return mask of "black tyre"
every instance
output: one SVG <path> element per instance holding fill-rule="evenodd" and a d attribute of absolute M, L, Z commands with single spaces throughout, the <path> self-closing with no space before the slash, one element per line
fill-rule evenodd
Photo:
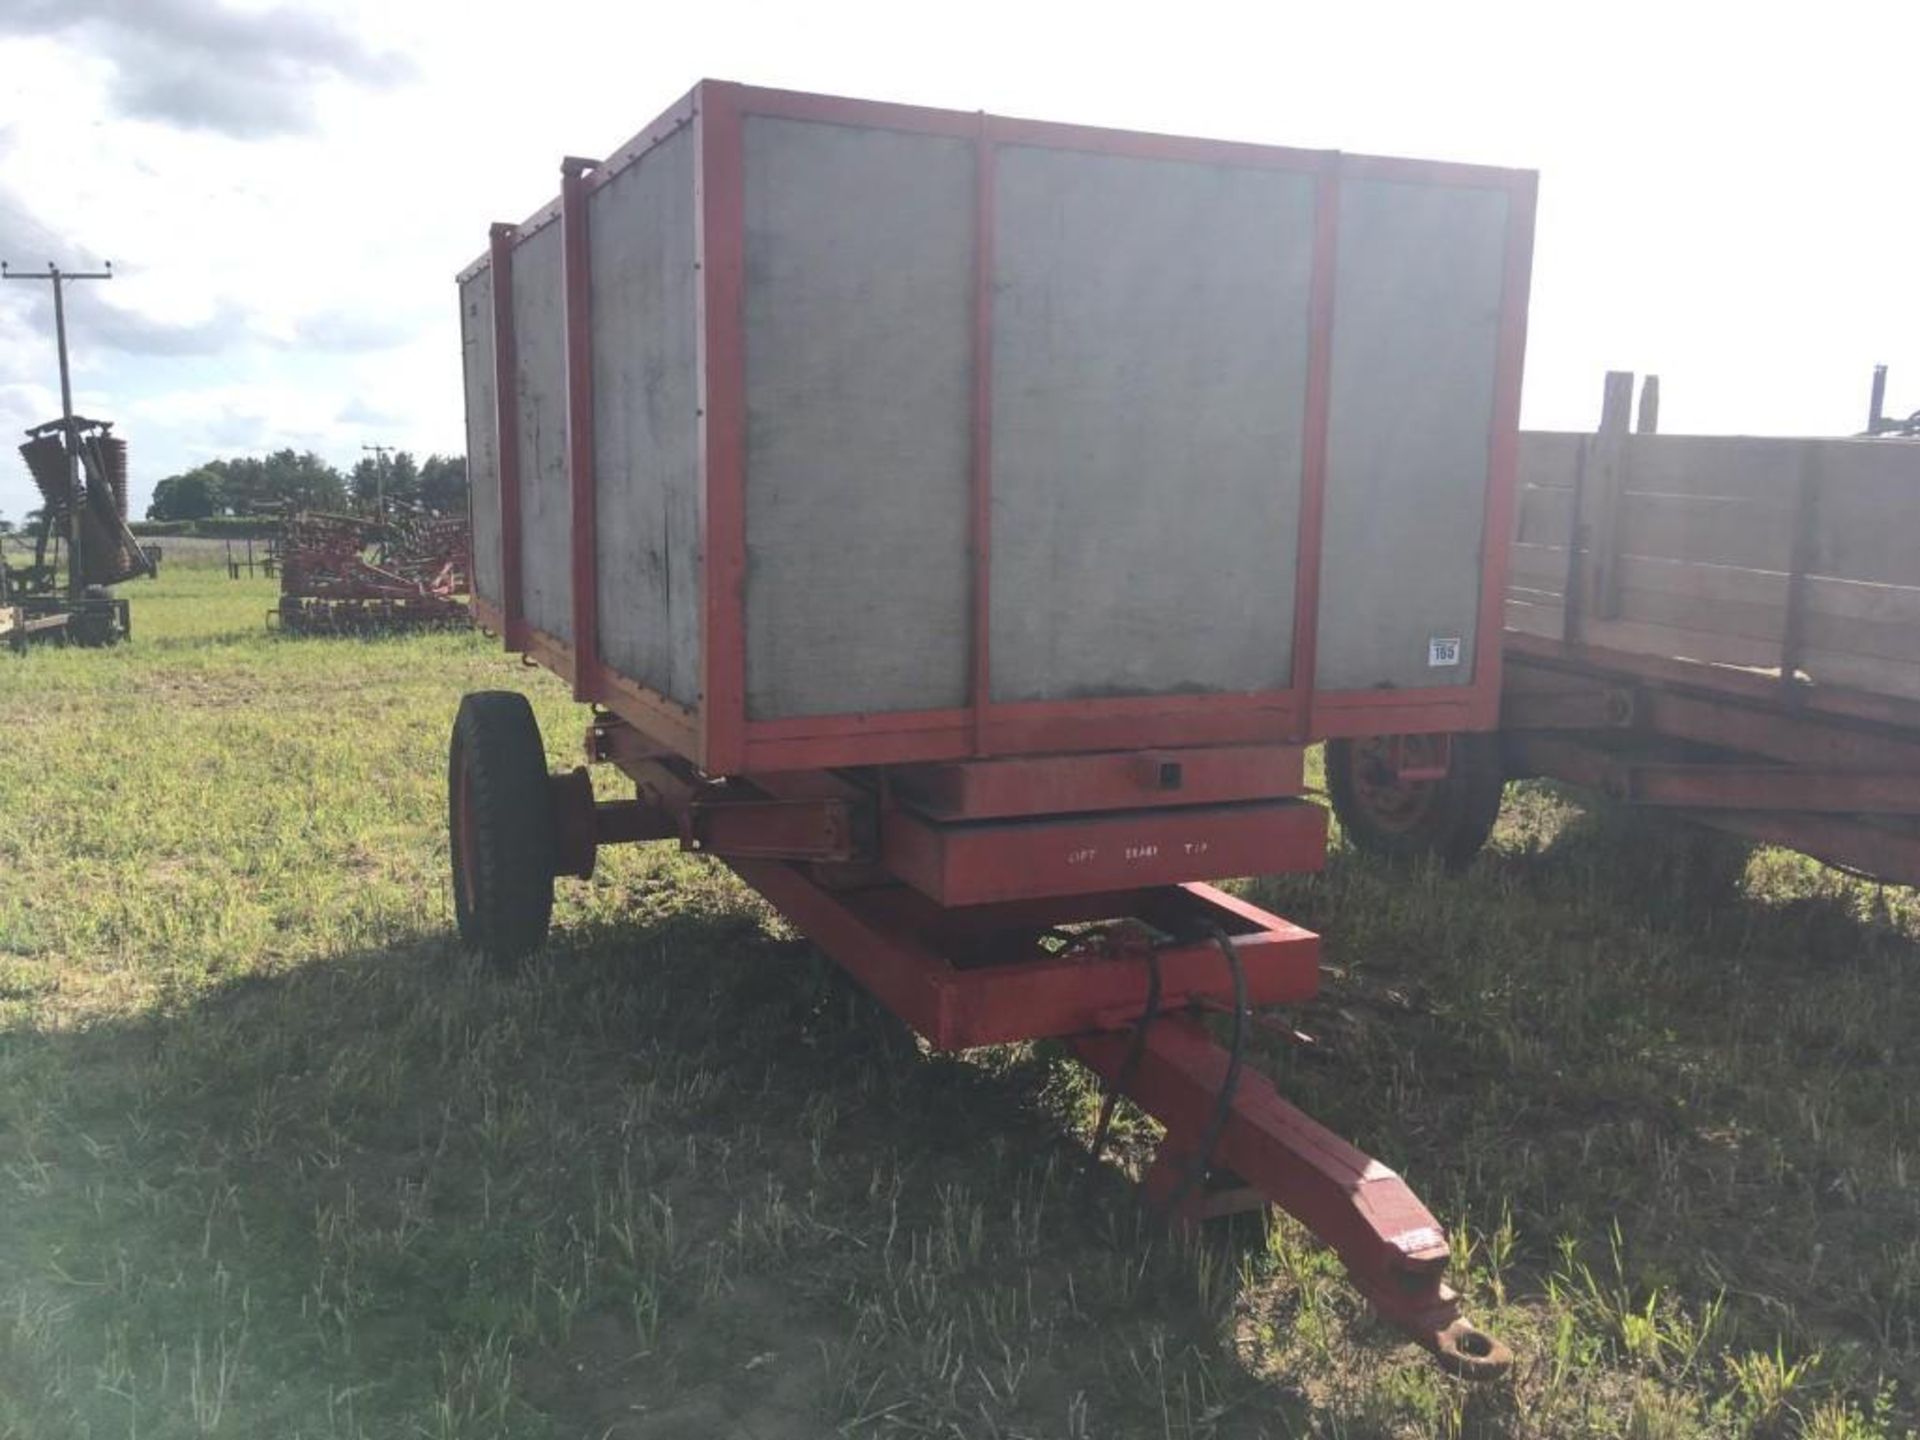
<path fill-rule="evenodd" d="M 466 947 L 501 963 L 517 962 L 545 940 L 551 921 L 557 851 L 545 753 L 538 726 L 527 699 L 518 693 L 489 691 L 465 695 L 455 718 L 449 754 L 449 824 L 453 887 L 459 936 Z"/>
<path fill-rule="evenodd" d="M 123 638 L 119 607 L 110 589 L 99 585 L 89 585 L 84 588 L 80 607 L 74 614 L 68 628 L 69 642 L 82 647 L 103 647 L 115 644 Z"/>
<path fill-rule="evenodd" d="M 1469 733 L 1437 736 L 1374 737 L 1326 742 L 1325 771 L 1333 810 L 1349 840 L 1362 850 L 1393 860 L 1415 860 L 1432 855 L 1449 868 L 1465 867 L 1486 843 L 1499 813 L 1506 778 L 1497 734 Z M 1442 740 L 1449 740 L 1447 773 L 1438 779 L 1404 780 L 1399 771 L 1438 762 Z M 1392 746 L 1400 746 L 1399 765 L 1393 763 Z"/>

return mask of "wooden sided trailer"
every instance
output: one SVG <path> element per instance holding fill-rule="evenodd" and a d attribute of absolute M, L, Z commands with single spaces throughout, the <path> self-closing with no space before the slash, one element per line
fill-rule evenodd
<path fill-rule="evenodd" d="M 1446 1232 L 1396 1175 L 1295 1111 L 1241 1061 L 1254 1007 L 1305 1000 L 1318 986 L 1318 937 L 1204 883 L 1212 877 L 1313 870 L 1324 864 L 1325 813 L 1302 796 L 1303 747 L 1331 735 L 1483 733 L 1495 724 L 1535 185 L 1531 173 L 1091 129 L 704 82 L 606 160 L 563 160 L 560 198 L 521 223 L 495 225 L 487 252 L 459 277 L 472 489 L 476 618 L 592 705 L 586 758 L 624 773 L 629 793 L 598 799 L 587 768 L 550 776 L 529 706 L 511 692 L 468 695 L 455 722 L 448 776 L 454 891 L 463 940 L 506 959 L 543 942 L 557 875 L 590 876 L 600 845 L 664 838 L 723 861 L 937 1048 L 1053 1037 L 1168 1127 L 1144 1188 L 1179 1220 L 1277 1202 L 1332 1244 L 1379 1311 L 1463 1374 L 1498 1374 L 1511 1356 L 1463 1317 L 1445 1280 Z M 1224 1047 L 1197 1016 L 1226 1015 Z"/>
<path fill-rule="evenodd" d="M 1503 695 L 1499 736 L 1377 738 L 1329 747 L 1329 784 L 1344 825 L 1361 844 L 1390 854 L 1428 851 L 1462 862 L 1486 839 L 1508 778 L 1551 777 L 1747 840 L 1777 844 L 1885 882 L 1920 886 L 1920 440 L 1882 423 L 1851 439 L 1789 439 L 1658 434 L 1656 380 L 1645 382 L 1637 428 L 1629 425 L 1634 376 L 1610 373 L 1598 433 L 1523 433 L 1505 615 Z"/>

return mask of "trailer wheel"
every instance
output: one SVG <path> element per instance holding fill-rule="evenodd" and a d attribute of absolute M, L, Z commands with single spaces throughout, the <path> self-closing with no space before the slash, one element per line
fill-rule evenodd
<path fill-rule="evenodd" d="M 557 869 L 557 850 L 544 748 L 532 709 L 524 695 L 490 690 L 463 697 L 453 727 L 449 756 L 449 821 L 452 876 L 458 930 L 463 946 L 502 964 L 519 960 L 537 948 L 548 935 Z"/>
<path fill-rule="evenodd" d="M 1506 778 L 1497 735 L 1467 732 L 1450 736 L 1399 736 L 1400 764 L 1417 765 L 1428 754 L 1437 762 L 1441 739 L 1448 739 L 1448 771 L 1441 779 L 1403 780 L 1390 752 L 1396 737 L 1328 740 L 1325 749 L 1325 771 L 1332 807 L 1346 835 L 1359 849 L 1393 860 L 1410 860 L 1432 855 L 1449 868 L 1464 868 L 1486 843 L 1499 813 Z"/>

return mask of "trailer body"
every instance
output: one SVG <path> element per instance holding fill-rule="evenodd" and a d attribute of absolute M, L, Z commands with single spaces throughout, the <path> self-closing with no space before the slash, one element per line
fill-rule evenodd
<path fill-rule="evenodd" d="M 1886 881 L 1920 885 L 1920 503 L 1920 442 L 1906 437 L 1788 438 L 1663 434 L 1643 391 L 1640 428 L 1627 425 L 1634 376 L 1611 374 L 1596 434 L 1524 433 L 1508 598 L 1503 743 L 1509 773 L 1553 777 L 1748 839 L 1782 845 Z"/>
<path fill-rule="evenodd" d="M 564 160 L 560 199 L 520 225 L 495 225 L 487 255 L 461 275 L 477 618 L 595 705 L 586 754 L 632 781 L 632 799 L 597 800 L 589 769 L 551 776 L 531 707 L 516 691 L 467 696 L 449 748 L 449 822 L 456 917 L 469 947 L 511 960 L 545 940 L 557 875 L 591 876 L 600 846 L 663 838 L 722 861 L 936 1048 L 1058 1037 L 1109 1084 L 1168 1127 L 1143 1189 L 1181 1221 L 1278 1203 L 1326 1238 L 1380 1312 L 1462 1374 L 1500 1374 L 1512 1356 L 1459 1313 L 1445 1231 L 1395 1174 L 1315 1125 L 1239 1064 L 1252 1006 L 1303 1000 L 1318 986 L 1317 936 L 1196 881 L 1324 865 L 1326 813 L 1303 796 L 1303 744 L 1327 733 L 1484 730 L 1494 725 L 1535 177 L 1520 172 L 1132 134 L 705 83 L 606 162 Z M 1234 1039 L 1222 1049 L 1190 1012 L 1229 1012 Z"/>
<path fill-rule="evenodd" d="M 1112 749 L 1290 741 L 1361 731 L 1486 729 L 1494 724 L 1533 206 L 1531 173 L 1061 126 L 705 82 L 604 163 L 571 162 L 560 199 L 495 238 L 460 281 L 474 522 L 476 615 L 492 629 L 711 774 Z"/>

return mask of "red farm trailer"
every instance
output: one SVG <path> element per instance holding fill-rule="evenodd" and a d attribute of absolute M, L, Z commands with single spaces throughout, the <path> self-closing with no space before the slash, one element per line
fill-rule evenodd
<path fill-rule="evenodd" d="M 1777 844 L 1882 881 L 1920 886 L 1920 438 L 1882 417 L 1879 375 L 1867 433 L 1844 440 L 1658 434 L 1658 380 L 1643 386 L 1637 428 L 1629 428 L 1634 376 L 1609 374 L 1598 433 L 1523 433 L 1507 602 L 1501 730 L 1497 736 L 1372 738 L 1329 746 L 1328 784 L 1348 834 L 1378 852 L 1430 851 L 1464 862 L 1488 837 L 1507 778 L 1551 777 L 1749 841 Z"/>
<path fill-rule="evenodd" d="M 720 859 L 937 1048 L 1052 1037 L 1167 1126 L 1145 1190 L 1180 1221 L 1277 1202 L 1330 1242 L 1379 1311 L 1463 1374 L 1498 1373 L 1510 1354 L 1463 1318 L 1445 1281 L 1446 1232 L 1398 1177 L 1289 1106 L 1240 1060 L 1252 1008 L 1307 999 L 1318 985 L 1318 937 L 1204 883 L 1210 877 L 1316 870 L 1324 863 L 1325 813 L 1302 796 L 1302 748 L 1323 736 L 1478 733 L 1494 726 L 1535 192 L 1532 173 L 1110 131 L 704 82 L 606 161 L 563 160 L 560 197 L 522 223 L 495 225 L 487 253 L 459 277 L 472 483 L 475 618 L 593 706 L 586 754 L 625 773 L 633 793 L 599 800 L 586 768 L 549 776 L 530 708 L 514 693 L 468 695 L 454 724 L 449 783 L 455 905 L 464 942 L 502 958 L 532 950 L 548 932 L 555 876 L 591 874 L 600 845 L 665 838 Z M 1223 1011 L 1225 1046 L 1197 1018 Z"/>

